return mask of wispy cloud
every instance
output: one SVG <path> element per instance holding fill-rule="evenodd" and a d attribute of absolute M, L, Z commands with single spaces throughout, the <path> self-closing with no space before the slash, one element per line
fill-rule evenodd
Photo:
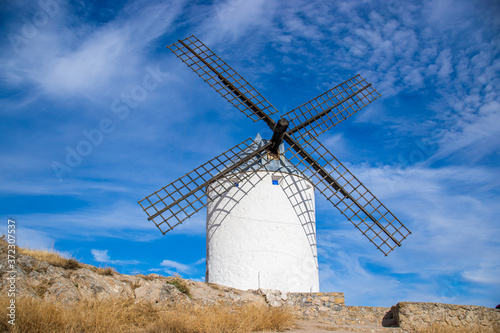
<path fill-rule="evenodd" d="M 500 132 L 497 125 L 500 121 L 500 103 L 497 101 L 491 101 L 479 106 L 477 110 L 472 114 L 468 116 L 464 114 L 456 117 L 456 126 L 445 129 L 441 132 L 440 147 L 437 153 L 432 157 L 431 161 L 438 160 L 449 156 L 463 163 L 475 163 L 497 151 L 500 147 Z M 500 102 L 500 95 L 498 99 Z"/>
<path fill-rule="evenodd" d="M 109 262 L 110 260 L 110 258 L 108 254 L 106 253 L 108 252 L 107 250 L 103 250 L 91 249 L 91 253 L 93 256 L 95 261 L 100 262 Z"/>
<path fill-rule="evenodd" d="M 184 273 L 189 272 L 192 268 L 191 266 L 187 265 L 177 262 L 170 260 L 163 260 L 160 264 L 160 265 L 165 267 L 167 270 L 171 270 L 172 269 L 180 273 Z"/>
<path fill-rule="evenodd" d="M 15 231 L 16 229 L 16 245 L 23 248 L 38 249 L 53 249 L 55 242 L 55 238 L 48 233 L 37 229 L 28 228 L 24 226 L 20 226 L 17 219 L 14 219 L 17 225 Z M 0 227 L 0 234 L 4 235 L 8 235 L 7 222 Z M 69 253 L 66 255 L 69 256 Z"/>
<path fill-rule="evenodd" d="M 60 12 L 46 29 L 39 31 L 38 36 L 24 47 L 20 52 L 20 56 L 11 59 L 3 65 L 5 83 L 18 85 L 35 84 L 42 88 L 45 92 L 59 97 L 84 95 L 88 98 L 95 99 L 100 95 L 112 91 L 117 82 L 127 80 L 134 76 L 137 68 L 144 67 L 144 49 L 148 48 L 151 42 L 161 36 L 169 28 L 184 6 L 184 2 L 162 3 L 154 3 L 143 1 L 135 1 L 124 7 L 119 15 L 105 24 L 94 25 L 81 19 L 66 6 L 60 5 Z"/>
<path fill-rule="evenodd" d="M 195 273 L 196 271 L 200 270 L 200 265 L 205 263 L 205 258 L 202 258 L 191 264 L 185 264 L 171 260 L 164 259 L 160 264 L 163 271 L 169 274 L 186 274 L 190 275 Z"/>
<path fill-rule="evenodd" d="M 107 207 L 72 210 L 68 212 L 48 213 L 19 214 L 16 218 L 27 227 L 35 229 L 44 229 L 48 233 L 59 239 L 92 239 L 98 237 L 108 237 L 124 239 L 132 239 L 138 241 L 149 241 L 160 237 L 161 233 L 156 233 L 154 225 L 145 220 L 145 216 L 139 206 L 132 202 L 113 202 Z M 47 221 L 52 221 L 52 223 L 47 223 Z"/>
<path fill-rule="evenodd" d="M 95 261 L 99 263 L 100 263 L 125 266 L 126 265 L 135 265 L 140 264 L 140 261 L 136 260 L 112 260 L 108 254 L 108 250 L 90 249 L 91 253 Z"/>
<path fill-rule="evenodd" d="M 256 0 L 256 1 L 232 0 L 217 3 L 214 8 L 215 13 L 205 20 L 202 35 L 208 43 L 212 43 L 234 41 L 243 35 L 270 25 L 276 5 L 273 1 Z"/>
<path fill-rule="evenodd" d="M 500 213 L 500 207 L 491 191 L 500 185 L 497 177 L 498 169 L 458 167 L 434 169 L 415 167 L 403 169 L 358 168 L 352 169 L 365 184 L 370 183 L 372 192 L 414 232 L 403 243 L 402 248 L 398 248 L 386 258 L 378 255 L 376 249 L 345 221 L 339 218 L 336 227 L 325 221 L 318 221 L 318 243 L 321 250 L 320 255 L 323 286 L 337 291 L 339 287 L 346 288 L 352 303 L 365 298 L 366 293 L 372 293 L 374 298 L 395 302 L 405 297 L 415 299 L 415 289 L 427 296 L 417 298 L 423 300 L 445 301 L 454 303 L 465 302 L 470 296 L 470 283 L 481 283 L 490 290 L 498 290 L 498 282 L 495 278 L 500 258 L 496 250 L 500 244 L 496 236 L 500 232 L 495 216 Z M 450 275 L 455 277 L 454 287 L 455 298 L 444 298 L 439 290 L 446 290 Z M 487 293 L 475 294 L 476 304 L 483 304 L 488 297 Z M 388 282 L 385 275 L 377 272 L 392 272 L 394 279 Z M 344 280 L 348 277 L 358 281 L 355 288 Z M 377 285 L 381 288 L 364 290 L 362 286 Z M 436 285 L 425 284 L 429 280 L 442 282 Z M 372 268 L 369 263 L 381 266 Z"/>

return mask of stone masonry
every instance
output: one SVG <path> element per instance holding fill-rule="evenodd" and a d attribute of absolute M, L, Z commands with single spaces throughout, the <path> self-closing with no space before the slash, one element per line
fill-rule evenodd
<path fill-rule="evenodd" d="M 393 309 L 396 321 L 403 330 L 411 332 L 415 332 L 436 325 L 452 328 L 467 328 L 481 332 L 489 332 L 496 333 L 500 332 L 500 310 L 480 306 L 466 305 L 456 305 L 437 303 L 399 302 Z"/>

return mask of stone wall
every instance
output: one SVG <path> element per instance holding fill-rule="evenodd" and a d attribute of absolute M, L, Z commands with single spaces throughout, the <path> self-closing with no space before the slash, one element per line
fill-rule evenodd
<path fill-rule="evenodd" d="M 290 293 L 289 297 L 293 304 L 305 308 L 314 308 L 318 310 L 323 307 L 332 310 L 339 309 L 345 305 L 344 293 L 340 292 L 318 292 L 316 293 Z"/>
<path fill-rule="evenodd" d="M 480 306 L 464 305 L 456 305 L 436 303 L 401 302 L 392 308 L 396 322 L 403 330 L 411 332 L 417 332 L 427 328 L 439 326 L 445 328 L 468 328 L 472 331 L 483 332 L 500 332 L 500 310 Z"/>
<path fill-rule="evenodd" d="M 260 291 L 265 297 L 266 302 L 272 306 L 288 306 L 294 309 L 297 315 L 301 318 L 307 320 L 314 320 L 328 324 L 353 325 L 363 325 L 368 324 L 382 326 L 395 326 L 395 321 L 390 307 L 345 306 L 345 302 L 344 293 L 340 292 L 308 293 L 285 293 L 278 290 L 260 290 Z"/>
<path fill-rule="evenodd" d="M 387 307 L 345 306 L 344 294 L 340 292 L 322 293 L 286 293 L 276 290 L 260 290 L 259 292 L 264 296 L 267 303 L 272 306 L 289 306 L 295 309 L 297 315 L 306 320 L 313 320 L 328 324 L 352 326 L 353 325 L 371 325 L 375 327 L 391 327 L 400 332 L 438 331 L 443 328 L 451 333 L 455 329 L 469 332 L 500 333 L 500 310 L 478 306 L 434 303 L 401 302 L 391 308 Z"/>

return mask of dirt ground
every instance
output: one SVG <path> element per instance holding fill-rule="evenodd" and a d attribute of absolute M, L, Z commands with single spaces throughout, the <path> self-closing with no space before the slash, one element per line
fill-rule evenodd
<path fill-rule="evenodd" d="M 298 321 L 297 324 L 299 328 L 287 331 L 287 332 L 300 333 L 321 333 L 330 332 L 334 331 L 338 333 L 361 333 L 367 331 L 354 331 L 336 330 L 341 328 L 335 325 L 331 325 L 323 324 L 318 322 L 310 321 Z"/>
<path fill-rule="evenodd" d="M 326 324 L 318 322 L 312 321 L 300 320 L 296 322 L 297 328 L 285 331 L 285 332 L 296 333 L 325 333 L 329 332 L 344 333 L 350 333 L 383 332 L 392 333 L 399 332 L 403 333 L 403 331 L 398 328 L 386 328 L 378 326 L 365 325 L 359 326 L 346 326 L 330 324 Z"/>

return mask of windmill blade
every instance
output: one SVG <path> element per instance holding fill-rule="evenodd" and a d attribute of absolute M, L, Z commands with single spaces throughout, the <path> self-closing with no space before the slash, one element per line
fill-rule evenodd
<path fill-rule="evenodd" d="M 262 160 L 262 155 L 267 154 L 266 150 L 271 146 L 271 142 L 261 142 L 248 139 L 232 148 L 148 196 L 138 202 L 147 214 L 149 220 L 153 221 L 163 234 L 171 230 L 206 206 L 208 202 L 227 192 L 238 183 L 250 176 L 255 164 Z M 210 198 L 206 197 L 206 186 L 210 186 L 212 193 L 216 193 Z"/>
<path fill-rule="evenodd" d="M 314 139 L 304 142 L 302 147 L 292 136 L 285 135 L 285 140 L 291 147 L 287 150 L 293 153 L 292 158 L 288 158 L 302 173 L 312 181 L 316 189 L 321 193 L 345 216 L 383 253 L 387 256 L 396 246 L 401 246 L 401 242 L 411 233 L 361 182 L 318 141 Z"/>
<path fill-rule="evenodd" d="M 360 75 L 356 76 L 344 82 L 287 113 L 283 117 L 289 120 L 289 134 L 301 135 L 306 142 L 310 137 L 316 137 L 328 130 L 357 112 L 380 96 L 380 94 L 372 87 L 371 83 L 367 83 Z"/>
<path fill-rule="evenodd" d="M 270 116 L 278 111 L 261 95 L 261 94 L 225 62 L 194 36 L 179 41 L 167 47 L 206 82 L 227 100 L 247 116 L 255 121 L 262 119 L 273 129 L 274 123 Z"/>

